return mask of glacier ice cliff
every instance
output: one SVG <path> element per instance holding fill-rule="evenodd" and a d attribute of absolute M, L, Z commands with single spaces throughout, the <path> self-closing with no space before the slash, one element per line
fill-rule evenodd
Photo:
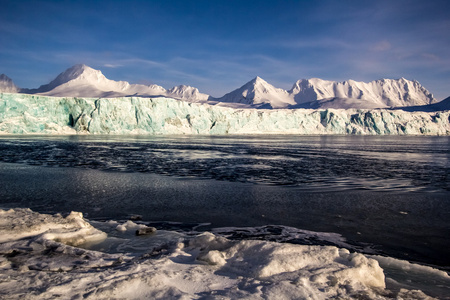
<path fill-rule="evenodd" d="M 22 94 L 0 93 L 0 133 L 7 134 L 70 134 L 81 133 L 104 134 L 272 134 L 385 134 L 402 135 L 406 134 L 421 135 L 450 135 L 450 111 L 429 112 L 380 109 L 327 109 L 323 110 L 303 109 L 280 109 L 274 110 L 252 109 L 236 109 L 205 104 L 188 102 L 167 98 L 142 98 L 136 97 L 106 98 L 53 97 Z"/>

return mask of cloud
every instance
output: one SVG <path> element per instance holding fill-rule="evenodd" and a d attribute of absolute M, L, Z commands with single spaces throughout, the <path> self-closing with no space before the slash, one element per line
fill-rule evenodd
<path fill-rule="evenodd" d="M 393 47 L 392 46 L 390 42 L 386 40 L 384 40 L 372 45 L 371 50 L 377 52 L 381 52 L 389 50 Z"/>
<path fill-rule="evenodd" d="M 321 48 L 325 48 L 327 49 L 331 48 L 335 49 L 337 48 L 344 49 L 348 49 L 352 47 L 351 43 L 345 41 L 341 39 L 329 38 L 320 38 L 316 39 L 308 38 L 292 41 L 286 41 L 276 42 L 275 46 L 279 46 L 289 48 L 300 49 Z"/>
<path fill-rule="evenodd" d="M 111 59 L 111 61 L 115 61 L 117 64 L 128 65 L 126 66 L 134 65 L 147 66 L 161 68 L 165 68 L 168 66 L 164 63 L 163 63 L 148 59 L 136 57 L 129 57 L 125 58 Z"/>
<path fill-rule="evenodd" d="M 428 60 L 435 61 L 440 61 L 440 57 L 434 54 L 430 53 L 422 53 L 422 57 Z"/>
<path fill-rule="evenodd" d="M 124 66 L 121 64 L 114 64 L 107 63 L 103 64 L 104 67 L 111 68 L 116 68 Z"/>

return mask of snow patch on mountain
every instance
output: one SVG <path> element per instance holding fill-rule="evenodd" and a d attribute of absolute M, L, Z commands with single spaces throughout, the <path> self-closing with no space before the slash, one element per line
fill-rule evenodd
<path fill-rule="evenodd" d="M 12 93 L 16 93 L 20 91 L 20 87 L 19 89 L 10 78 L 4 74 L 0 74 L 0 92 Z"/>

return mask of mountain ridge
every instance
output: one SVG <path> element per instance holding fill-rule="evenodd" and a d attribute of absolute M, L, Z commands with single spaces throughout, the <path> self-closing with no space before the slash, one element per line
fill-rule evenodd
<path fill-rule="evenodd" d="M 303 108 L 307 107 L 324 108 L 357 108 L 364 109 L 427 105 L 432 104 L 437 102 L 433 95 L 416 81 L 407 80 L 403 78 L 397 79 L 385 79 L 375 80 L 368 83 L 350 80 L 339 82 L 324 80 L 319 78 L 301 79 L 296 82 L 290 90 L 285 90 L 276 88 L 259 77 L 254 78 L 239 88 L 217 99 L 217 101 L 231 103 L 244 103 L 250 105 L 269 105 L 273 108 Z"/>
<path fill-rule="evenodd" d="M 36 94 L 50 96 L 63 96 L 92 97 L 106 97 L 104 98 L 135 96 L 148 97 L 155 97 L 164 96 L 187 101 L 200 100 L 206 100 L 210 97 L 205 94 L 201 94 L 196 88 L 184 85 L 178 86 L 168 90 L 158 85 L 154 85 L 131 84 L 125 81 L 116 81 L 106 78 L 100 70 L 97 70 L 83 64 L 77 64 L 61 73 L 53 80 L 49 84 L 43 85 L 36 89 L 22 89 L 24 93 Z"/>
<path fill-rule="evenodd" d="M 290 99 L 288 92 L 282 89 L 275 87 L 264 80 L 258 76 L 253 79 L 245 84 L 241 87 L 231 92 L 224 95 L 224 96 L 216 99 L 220 102 L 231 103 L 240 103 L 250 105 L 256 105 L 269 104 L 273 108 L 283 108 L 290 104 L 295 104 L 292 99 Z"/>
<path fill-rule="evenodd" d="M 52 81 L 35 89 L 19 89 L 5 74 L 2 81 L 0 77 L 0 91 L 9 92 L 17 92 L 50 96 L 95 97 L 106 97 L 104 98 L 135 96 L 146 97 L 167 97 L 190 102 L 207 102 L 214 105 L 229 106 L 239 108 L 324 108 L 338 108 L 347 109 L 351 108 L 364 109 L 431 105 L 437 102 L 433 95 L 416 80 L 398 79 L 381 79 L 368 82 L 361 82 L 350 80 L 340 82 L 325 80 L 319 78 L 301 79 L 296 81 L 290 90 L 277 88 L 258 76 L 236 89 L 219 98 L 215 98 L 201 92 L 195 87 L 181 85 L 166 89 L 157 85 L 131 84 L 125 81 L 116 81 L 106 78 L 100 71 L 83 64 L 77 64 L 61 73 Z"/>
<path fill-rule="evenodd" d="M 437 102 L 433 95 L 415 80 L 408 80 L 403 77 L 399 79 L 382 79 L 371 81 L 367 83 L 350 80 L 339 82 L 323 80 L 318 78 L 308 79 L 303 79 L 296 82 L 290 92 L 295 95 L 296 102 L 299 104 L 323 99 L 336 98 L 348 98 L 359 99 L 372 102 L 371 104 L 378 104 L 383 107 L 418 105 L 427 105 Z"/>

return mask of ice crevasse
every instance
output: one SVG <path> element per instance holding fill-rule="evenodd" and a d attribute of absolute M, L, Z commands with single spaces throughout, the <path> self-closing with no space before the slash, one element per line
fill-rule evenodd
<path fill-rule="evenodd" d="M 137 97 L 105 98 L 54 97 L 8 93 L 0 93 L 0 134 L 70 134 L 81 133 L 104 134 L 256 134 L 385 134 L 402 135 L 406 134 L 421 135 L 450 135 L 450 111 L 426 112 L 409 112 L 401 110 L 383 109 L 364 110 L 360 109 L 328 109 L 324 110 L 304 109 L 243 109 L 217 106 L 201 103 L 193 103 L 167 98 L 143 98 Z"/>

